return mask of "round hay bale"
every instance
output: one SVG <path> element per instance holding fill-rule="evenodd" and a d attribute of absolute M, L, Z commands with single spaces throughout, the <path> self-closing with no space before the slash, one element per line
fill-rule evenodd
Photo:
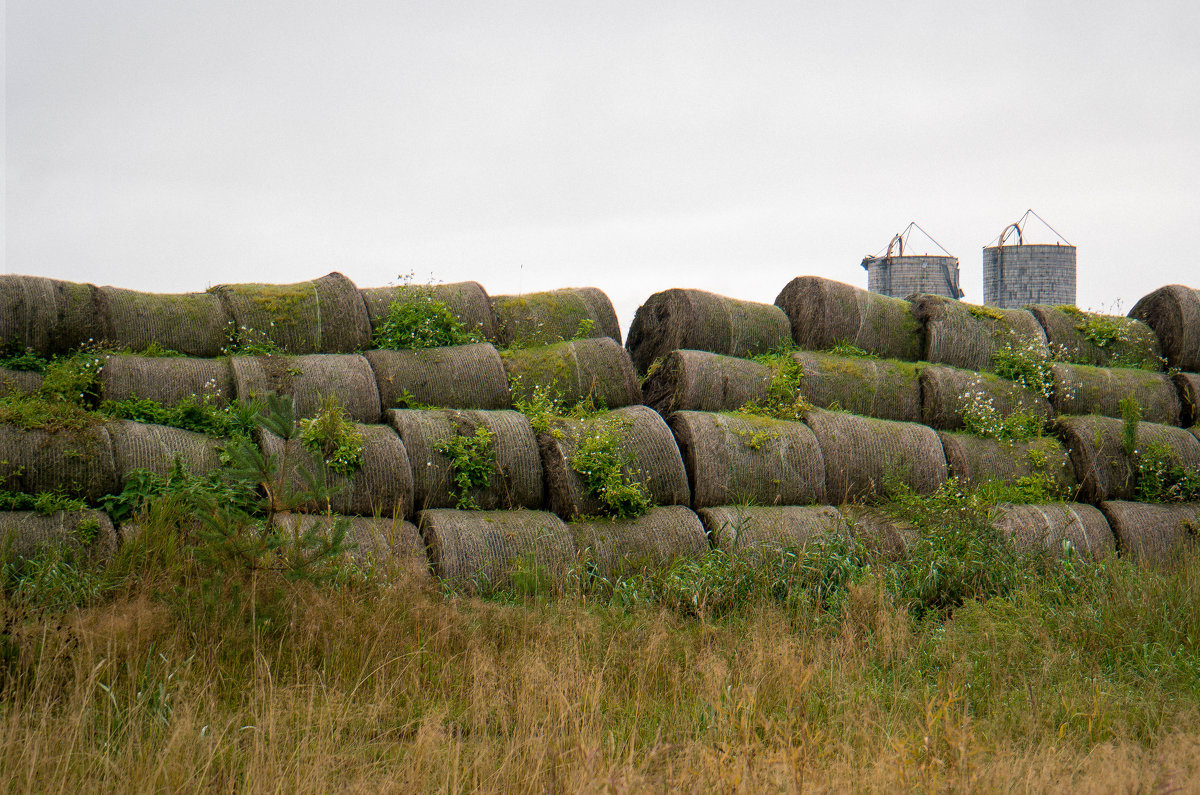
<path fill-rule="evenodd" d="M 95 502 L 105 495 L 117 493 L 120 489 L 115 466 L 112 444 L 108 431 L 100 424 L 81 429 L 48 430 L 44 429 L 24 429 L 0 422 L 0 488 L 34 494 L 42 492 L 61 491 L 67 495 Z"/>
<path fill-rule="evenodd" d="M 1049 420 L 1053 413 L 1050 401 L 1012 381 L 984 372 L 975 372 L 942 366 L 929 366 L 920 371 L 921 422 L 937 429 L 952 431 L 964 428 L 963 413 L 975 406 L 991 406 L 999 416 L 1005 417 L 1018 413 L 1029 413 Z"/>
<path fill-rule="evenodd" d="M 425 542 L 431 564 L 437 576 L 459 590 L 472 593 L 504 589 L 513 585 L 515 574 L 561 584 L 575 561 L 575 548 L 570 531 L 560 518 L 551 513 L 536 511 L 465 511 L 441 509 L 421 511 L 417 522 Z"/>
<path fill-rule="evenodd" d="M 336 397 L 350 417 L 359 422 L 378 423 L 382 413 L 379 392 L 373 368 L 365 356 L 354 354 L 314 354 L 303 356 L 231 356 L 230 363 L 239 399 L 263 398 L 272 393 L 293 398 L 296 417 L 313 417 L 320 411 L 325 397 L 331 395 Z"/>
<path fill-rule="evenodd" d="M 391 565 L 396 564 L 404 565 L 417 564 L 423 568 L 427 565 L 424 543 L 416 526 L 400 517 L 383 517 L 306 514 L 283 512 L 276 515 L 276 521 L 284 532 L 293 534 L 298 537 L 313 528 L 323 535 L 332 530 L 334 521 L 346 522 L 346 540 L 350 546 L 349 557 L 360 566 L 375 564 Z"/>
<path fill-rule="evenodd" d="M 695 289 L 670 289 L 652 295 L 636 312 L 630 328 L 626 346 L 639 373 L 646 373 L 653 362 L 678 349 L 702 350 L 731 356 L 744 357 L 786 347 L 790 341 L 791 333 L 787 317 L 777 306 L 735 299 Z"/>
<path fill-rule="evenodd" d="M 919 531 L 913 525 L 896 519 L 877 509 L 860 505 L 842 505 L 840 510 L 849 526 L 851 535 L 872 557 L 885 560 L 900 560 L 906 557 L 909 549 L 919 538 Z"/>
<path fill-rule="evenodd" d="M 1051 503 L 1018 505 L 1006 504 L 998 506 L 992 520 L 992 526 L 1012 538 L 1018 549 L 1027 552 L 1047 552 L 1061 557 L 1065 555 L 1065 544 L 1069 543 L 1075 553 L 1088 560 L 1101 560 L 1116 552 L 1116 545 L 1113 532 L 1101 511 L 1090 505 L 1074 503 Z"/>
<path fill-rule="evenodd" d="M 597 575 L 607 580 L 642 571 L 664 568 L 679 558 L 703 556 L 710 546 L 699 517 L 686 507 L 679 506 L 656 507 L 642 517 L 627 520 L 604 518 L 570 522 L 568 526 L 577 549 Z"/>
<path fill-rule="evenodd" d="M 1192 373 L 1176 373 L 1173 378 L 1181 404 L 1181 419 L 1183 427 L 1189 427 L 1200 425 L 1200 374 Z"/>
<path fill-rule="evenodd" d="M 216 406 L 227 406 L 236 395 L 233 372 L 228 359 L 209 359 L 174 357 L 152 357 L 119 354 L 106 356 L 98 377 L 100 399 L 117 401 L 135 398 L 151 399 L 169 407 L 187 398 L 209 399 Z"/>
<path fill-rule="evenodd" d="M 205 474 L 221 465 L 218 454 L 219 440 L 206 435 L 171 427 L 124 420 L 107 422 L 118 482 L 123 488 L 132 469 L 147 469 L 159 475 L 168 474 L 174 461 L 177 457 L 190 473 Z"/>
<path fill-rule="evenodd" d="M 1044 331 L 1034 316 L 1026 310 L 1004 309 L 972 305 L 942 296 L 930 295 L 911 296 L 914 316 L 922 323 L 924 342 L 923 357 L 926 361 L 945 364 L 969 370 L 983 370 L 992 369 L 995 352 L 1006 345 L 1016 345 L 1028 340 L 1048 358 L 1049 352 Z"/>
<path fill-rule="evenodd" d="M 573 341 L 534 348 L 510 350 L 501 354 L 510 385 L 513 400 L 529 399 L 539 387 L 548 390 L 566 406 L 589 401 L 600 407 L 611 409 L 641 403 L 641 389 L 627 351 L 612 339 L 600 338 Z"/>
<path fill-rule="evenodd" d="M 11 556 L 29 558 L 48 548 L 56 548 L 70 555 L 82 555 L 93 561 L 103 561 L 113 558 L 118 545 L 117 535 L 108 515 L 101 510 L 61 511 L 47 515 L 26 511 L 0 512 L 0 557 L 7 558 Z"/>
<path fill-rule="evenodd" d="M 1038 321 L 1044 330 L 1050 351 L 1054 358 L 1065 362 L 1105 367 L 1128 366 L 1151 370 L 1163 370 L 1163 362 L 1160 343 L 1152 328 L 1141 321 L 1126 317 L 1101 315 L 1082 311 L 1072 306 L 1055 306 L 1038 304 L 1026 307 Z M 1120 335 L 1103 346 L 1098 345 L 1086 332 L 1089 322 L 1098 322 L 1119 325 Z"/>
<path fill-rule="evenodd" d="M 1140 408 L 1143 421 L 1162 424 L 1179 425 L 1181 418 L 1181 407 L 1178 392 L 1172 380 L 1164 373 L 1128 368 L 1106 368 L 1060 363 L 1051 366 L 1053 377 L 1053 403 L 1055 411 L 1061 414 L 1097 414 L 1110 417 L 1121 417 L 1120 400 L 1131 396 Z"/>
<path fill-rule="evenodd" d="M 30 395 L 36 393 L 40 388 L 43 378 L 42 374 L 34 371 L 15 370 L 0 367 L 0 396 L 13 394 L 18 395 Z"/>
<path fill-rule="evenodd" d="M 690 501 L 688 478 L 680 453 L 670 429 L 660 415 L 647 406 L 628 406 L 583 420 L 563 420 L 549 432 L 538 436 L 545 477 L 549 508 L 565 520 L 580 515 L 596 515 L 604 513 L 602 501 L 589 493 L 584 479 L 571 467 L 582 440 L 596 433 L 609 433 L 616 439 L 618 450 L 633 461 L 624 473 L 630 480 L 644 485 L 655 505 L 688 505 Z"/>
<path fill-rule="evenodd" d="M 846 521 L 836 508 L 822 505 L 806 506 L 751 506 L 733 505 L 704 508 L 698 512 L 714 548 L 755 559 L 774 557 L 784 552 L 799 551 L 810 543 L 823 541 L 833 536 L 850 537 Z"/>
<path fill-rule="evenodd" d="M 468 281 L 458 283 L 423 285 L 403 285 L 360 289 L 367 310 L 372 336 L 387 317 L 393 302 L 421 301 L 428 299 L 445 304 L 455 318 L 470 332 L 477 332 L 485 339 L 496 339 L 496 323 L 489 297 L 483 287 L 478 282 Z"/>
<path fill-rule="evenodd" d="M 414 404 L 466 409 L 506 409 L 512 406 L 505 366 L 498 352 L 490 343 L 416 350 L 368 350 L 363 354 L 373 369 L 383 409 L 408 407 Z"/>
<path fill-rule="evenodd" d="M 363 298 L 353 283 L 342 274 L 334 272 L 313 281 L 282 285 L 256 284 L 223 285 L 211 288 L 220 298 L 227 314 L 232 320 L 239 334 L 251 340 L 270 340 L 284 352 L 294 354 L 327 353 L 349 353 L 367 346 L 371 336 L 371 328 Z"/>
<path fill-rule="evenodd" d="M 108 342 L 118 348 L 128 348 L 134 352 L 143 351 L 152 344 L 190 356 L 214 357 L 220 354 L 227 340 L 230 320 L 218 296 L 212 293 L 164 294 L 146 293 L 106 286 L 100 288 L 108 309 L 105 336 Z"/>
<path fill-rule="evenodd" d="M 814 276 L 800 276 L 787 283 L 774 302 L 783 309 L 790 321 L 792 338 L 798 346 L 812 350 L 824 350 L 841 343 L 848 343 L 879 357 L 912 361 L 921 359 L 920 326 L 913 314 L 911 305 L 907 301 L 871 292 L 843 283 Z"/>
<path fill-rule="evenodd" d="M 1154 504 L 1120 501 L 1104 501 L 1099 506 L 1112 529 L 1120 555 L 1141 564 L 1158 567 L 1168 567 L 1190 549 L 1194 550 L 1200 539 L 1200 503 Z"/>
<path fill-rule="evenodd" d="M 1129 316 L 1146 323 L 1154 330 L 1161 344 L 1162 351 L 1171 367 L 1190 372 L 1200 372 L 1200 291 L 1183 285 L 1166 285 L 1140 299 L 1130 312 Z"/>
<path fill-rule="evenodd" d="M 104 337 L 106 312 L 104 297 L 95 285 L 61 281 L 40 277 L 5 274 L 0 276 L 0 345 L 11 345 L 17 348 L 28 348 L 45 355 L 66 353 L 91 340 L 99 341 Z"/>
<path fill-rule="evenodd" d="M 286 443 L 279 437 L 267 432 L 261 433 L 260 446 L 266 456 L 280 456 L 286 477 L 283 488 L 295 495 L 307 490 L 307 481 L 301 470 L 307 469 L 321 486 L 333 492 L 328 502 L 315 499 L 301 506 L 293 506 L 296 510 L 387 517 L 408 517 L 413 515 L 413 474 L 404 444 L 393 429 L 386 425 L 356 424 L 355 429 L 364 436 L 362 468 L 347 477 L 329 469 L 319 455 L 313 455 L 297 437 Z"/>
<path fill-rule="evenodd" d="M 1136 466 L 1124 449 L 1121 419 L 1094 416 L 1060 417 L 1055 425 L 1070 455 L 1081 489 L 1081 499 L 1094 505 L 1106 500 L 1130 500 L 1136 492 Z M 1200 439 L 1182 428 L 1140 421 L 1137 427 L 1137 446 L 1141 451 L 1155 445 L 1166 451 L 1169 462 L 1187 467 L 1200 467 Z"/>
<path fill-rule="evenodd" d="M 921 403 L 920 368 L 907 362 L 854 357 L 845 357 L 813 352 L 797 352 L 791 355 L 799 365 L 803 374 L 799 382 L 799 393 L 816 408 L 832 408 L 881 419 L 909 422 L 921 422 Z"/>
<path fill-rule="evenodd" d="M 765 397 L 773 376 L 771 367 L 749 360 L 702 351 L 676 350 L 667 355 L 658 367 L 648 374 L 642 388 L 644 402 L 664 415 L 679 410 L 710 411 L 729 411 Z"/>
<path fill-rule="evenodd" d="M 437 450 L 438 446 L 458 436 L 474 436 L 480 426 L 487 428 L 493 435 L 494 466 L 485 487 L 472 489 L 466 496 L 481 509 L 541 508 L 544 504 L 543 470 L 536 439 L 527 417 L 515 411 L 442 410 L 410 410 L 394 409 L 385 412 L 385 420 L 403 440 L 412 470 L 414 504 L 417 510 L 455 507 L 458 502 L 454 489 L 454 473 L 451 458 Z"/>
<path fill-rule="evenodd" d="M 1047 489 L 1072 500 L 1078 491 L 1078 484 L 1069 454 L 1057 439 L 1043 437 L 1021 442 L 989 439 L 963 433 L 939 432 L 950 476 L 956 478 L 965 490 L 975 490 L 989 481 L 1012 482 L 1020 478 L 1044 478 Z"/>
<path fill-rule="evenodd" d="M 821 451 L 811 429 L 803 424 L 750 415 L 681 411 L 670 416 L 669 424 L 678 444 L 691 486 L 693 508 L 697 509 L 745 502 L 763 505 L 799 505 L 826 502 L 824 467 Z"/>
<path fill-rule="evenodd" d="M 519 295 L 491 296 L 491 304 L 496 320 L 496 343 L 503 347 L 515 344 L 526 346 L 551 344 L 581 337 L 608 337 L 621 345 L 621 332 L 613 305 L 607 295 L 597 287 L 582 287 Z"/>

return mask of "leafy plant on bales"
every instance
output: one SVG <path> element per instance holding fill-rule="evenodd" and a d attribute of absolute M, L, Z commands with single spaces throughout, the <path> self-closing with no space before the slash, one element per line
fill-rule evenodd
<path fill-rule="evenodd" d="M 482 335 L 476 330 L 468 329 L 452 312 L 447 304 L 436 299 L 429 287 L 411 284 L 406 281 L 401 288 L 399 297 L 391 302 L 386 316 L 376 329 L 373 342 L 376 347 L 397 350 L 409 350 L 470 344 L 484 341 Z"/>

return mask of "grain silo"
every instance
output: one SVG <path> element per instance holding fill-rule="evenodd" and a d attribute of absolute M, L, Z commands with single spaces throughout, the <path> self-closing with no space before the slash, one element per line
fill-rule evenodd
<path fill-rule="evenodd" d="M 914 221 L 902 232 L 894 236 L 886 248 L 886 253 L 881 252 L 863 259 L 861 265 L 868 273 L 868 290 L 888 296 L 902 298 L 918 293 L 941 295 L 956 299 L 961 298 L 963 293 L 959 286 L 959 261 L 936 242 Z M 906 242 L 915 228 L 943 252 L 944 256 L 926 253 L 918 255 L 904 254 Z"/>
<path fill-rule="evenodd" d="M 1031 209 L 1018 222 L 1008 225 L 993 244 L 983 249 L 984 304 L 1003 308 L 1022 308 L 1031 304 L 1074 305 L 1076 298 L 1076 248 L 1070 244 Z M 1058 238 L 1058 242 L 1033 244 L 1025 242 L 1024 226 L 1031 215 Z M 1006 244 L 1015 234 L 1016 244 Z"/>

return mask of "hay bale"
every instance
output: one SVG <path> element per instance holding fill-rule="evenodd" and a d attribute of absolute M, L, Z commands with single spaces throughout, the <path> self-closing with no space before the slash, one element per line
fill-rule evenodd
<path fill-rule="evenodd" d="M 417 522 L 428 551 L 430 562 L 437 576 L 457 589 L 470 593 L 503 589 L 514 585 L 514 574 L 537 575 L 554 583 L 564 581 L 575 559 L 575 548 L 570 531 L 560 518 L 551 513 L 536 511 L 464 511 L 442 509 L 421 511 Z"/>
<path fill-rule="evenodd" d="M 701 557 L 710 547 L 699 517 L 686 507 L 679 506 L 656 507 L 642 517 L 627 520 L 603 518 L 571 522 L 568 526 L 576 547 L 594 573 L 607 580 L 645 570 L 662 569 L 681 557 Z"/>
<path fill-rule="evenodd" d="M 1121 556 L 1149 566 L 1166 567 L 1176 561 L 1189 550 L 1194 550 L 1200 541 L 1200 503 L 1152 504 L 1121 501 L 1104 501 L 1099 506 L 1115 535 L 1117 548 Z"/>
<path fill-rule="evenodd" d="M 437 451 L 438 446 L 458 436 L 473 436 L 480 426 L 491 431 L 494 466 L 485 487 L 473 489 L 466 495 L 480 509 L 542 508 L 544 504 L 543 470 L 536 439 L 527 417 L 515 411 L 442 410 L 413 410 L 393 409 L 385 412 L 385 420 L 403 440 L 412 470 L 414 504 L 417 510 L 455 507 L 458 502 L 454 489 L 454 473 L 450 457 Z"/>
<path fill-rule="evenodd" d="M 0 368 L 0 396 L 13 394 L 18 395 L 30 395 L 36 393 L 40 388 L 43 378 L 40 372 Z"/>
<path fill-rule="evenodd" d="M 132 469 L 147 469 L 159 475 L 167 475 L 177 457 L 190 473 L 204 474 L 220 466 L 218 451 L 220 442 L 213 437 L 172 427 L 143 423 L 127 420 L 117 420 L 106 423 L 111 442 L 118 483 L 123 487 Z"/>
<path fill-rule="evenodd" d="M 210 289 L 220 297 L 226 312 L 242 335 L 252 340 L 270 340 L 284 352 L 294 354 L 329 353 L 349 353 L 367 346 L 371 336 L 371 327 L 363 298 L 353 283 L 342 274 L 334 272 L 313 281 L 282 285 L 256 284 L 221 285 Z"/>
<path fill-rule="evenodd" d="M 502 347 L 516 344 L 526 346 L 551 344 L 583 337 L 608 337 L 621 344 L 621 335 L 616 313 L 608 296 L 598 288 L 582 287 L 519 295 L 491 296 L 491 304 L 496 320 L 496 343 Z"/>
<path fill-rule="evenodd" d="M 104 426 L 99 424 L 80 429 L 24 429 L 0 422 L 0 489 L 33 493 L 61 491 L 67 495 L 93 501 L 120 491 L 110 436 Z"/>
<path fill-rule="evenodd" d="M 1049 352 L 1044 331 L 1032 313 L 1022 310 L 976 306 L 942 296 L 930 295 L 911 296 L 914 316 L 922 323 L 924 341 L 923 357 L 926 361 L 945 364 L 969 370 L 991 369 L 995 352 L 1005 346 L 1029 342 L 1041 353 L 1048 357 Z"/>
<path fill-rule="evenodd" d="M 990 405 L 1002 418 L 1018 413 L 1029 413 L 1049 420 L 1053 413 L 1050 401 L 1012 381 L 984 372 L 976 372 L 941 366 L 929 366 L 920 371 L 921 422 L 937 429 L 953 431 L 964 427 L 963 414 L 970 408 L 977 405 Z"/>
<path fill-rule="evenodd" d="M 1131 396 L 1138 405 L 1143 421 L 1162 424 L 1179 425 L 1181 418 L 1181 408 L 1178 392 L 1172 380 L 1164 373 L 1128 368 L 1106 368 L 1060 363 L 1051 366 L 1053 377 L 1053 407 L 1059 414 L 1097 414 L 1110 417 L 1121 417 L 1120 400 Z"/>
<path fill-rule="evenodd" d="M 197 357 L 214 357 L 220 354 L 227 341 L 230 319 L 217 295 L 210 293 L 162 294 L 146 293 L 106 286 L 100 288 L 107 307 L 105 339 L 116 348 L 127 348 L 136 352 L 144 350 L 153 343 L 162 348 Z"/>
<path fill-rule="evenodd" d="M 787 317 L 777 306 L 735 299 L 695 289 L 670 289 L 652 295 L 636 312 L 630 328 L 626 346 L 639 373 L 645 373 L 653 362 L 678 349 L 702 350 L 731 356 L 744 357 L 784 347 L 789 343 L 791 334 Z"/>
<path fill-rule="evenodd" d="M 475 281 L 454 283 L 426 285 L 404 285 L 359 289 L 367 310 L 372 337 L 387 317 L 393 302 L 421 301 L 428 299 L 445 304 L 455 318 L 469 331 L 481 334 L 484 339 L 496 339 L 496 323 L 489 297 L 483 287 Z"/>
<path fill-rule="evenodd" d="M 1154 330 L 1161 344 L 1162 351 L 1171 367 L 1190 372 L 1200 372 L 1200 291 L 1183 285 L 1166 285 L 1140 299 L 1130 312 L 1129 316 L 1146 323 Z"/>
<path fill-rule="evenodd" d="M 358 424 L 354 427 L 363 437 L 363 462 L 361 468 L 348 477 L 328 469 L 321 456 L 312 454 L 297 437 L 285 443 L 283 439 L 268 432 L 261 433 L 260 446 L 266 456 L 279 456 L 284 465 L 284 490 L 298 495 L 308 487 L 302 470 L 310 471 L 320 486 L 334 491 L 329 501 L 314 500 L 300 506 L 287 506 L 302 511 L 390 517 L 410 517 L 414 511 L 412 471 L 404 444 L 391 426 Z"/>
<path fill-rule="evenodd" d="M 70 555 L 82 555 L 93 561 L 103 561 L 112 558 L 118 546 L 117 535 L 109 517 L 103 511 L 85 510 L 81 511 L 61 511 L 47 515 L 26 511 L 0 512 L 0 558 L 18 557 L 29 558 L 47 548 L 57 548 Z"/>
<path fill-rule="evenodd" d="M 354 354 L 314 354 L 303 356 L 231 356 L 230 363 L 239 399 L 263 398 L 272 393 L 293 398 L 296 417 L 313 417 L 319 412 L 326 396 L 334 395 L 351 418 L 359 422 L 378 423 L 382 413 L 378 386 L 373 368 L 365 356 Z"/>
<path fill-rule="evenodd" d="M 822 505 L 806 506 L 749 506 L 736 505 L 705 508 L 698 512 L 714 548 L 756 559 L 774 557 L 784 552 L 799 551 L 811 543 L 818 543 L 835 536 L 849 538 L 848 524 L 836 508 Z"/>
<path fill-rule="evenodd" d="M 314 529 L 323 534 L 331 530 L 335 521 L 346 521 L 346 540 L 351 547 L 349 554 L 350 559 L 360 566 L 375 564 L 389 565 L 396 564 L 405 565 L 416 564 L 423 568 L 427 565 L 424 543 L 416 526 L 400 517 L 382 517 L 308 514 L 281 512 L 275 518 L 282 531 L 298 537 L 310 529 Z"/>
<path fill-rule="evenodd" d="M 906 362 L 855 357 L 845 357 L 813 352 L 796 352 L 791 356 L 799 365 L 803 374 L 799 382 L 799 393 L 816 408 L 839 408 L 845 411 L 881 419 L 909 422 L 921 422 L 920 367 Z"/>
<path fill-rule="evenodd" d="M 1163 362 L 1160 343 L 1152 328 L 1141 321 L 1126 317 L 1101 315 L 1082 311 L 1073 306 L 1055 306 L 1038 304 L 1026 307 L 1038 321 L 1044 330 L 1050 350 L 1054 358 L 1066 362 L 1104 367 L 1129 366 L 1152 370 L 1163 370 Z M 1089 322 L 1099 321 L 1120 326 L 1120 335 L 1103 346 L 1098 345 L 1086 332 Z"/>
<path fill-rule="evenodd" d="M 690 501 L 688 478 L 680 453 L 670 429 L 660 415 L 647 406 L 626 407 L 582 420 L 562 420 L 549 432 L 537 436 L 545 477 L 549 508 L 565 520 L 580 515 L 604 514 L 603 504 L 598 498 L 589 494 L 584 480 L 571 466 L 583 440 L 596 433 L 609 433 L 616 439 L 618 450 L 632 459 L 632 466 L 625 468 L 624 473 L 630 480 L 643 484 L 655 505 L 688 505 Z"/>
<path fill-rule="evenodd" d="M 1069 454 L 1056 438 L 1042 437 L 1022 442 L 988 439 L 964 433 L 939 432 L 950 475 L 958 480 L 964 489 L 975 490 L 989 481 L 1012 482 L 1020 478 L 1045 478 L 1047 488 L 1072 499 L 1079 489 Z"/>
<path fill-rule="evenodd" d="M 790 321 L 792 338 L 798 346 L 812 350 L 824 350 L 841 343 L 848 343 L 879 357 L 912 361 L 921 359 L 920 326 L 913 314 L 911 305 L 906 301 L 870 292 L 844 283 L 813 276 L 800 276 L 787 283 L 774 302 L 783 309 Z"/>
<path fill-rule="evenodd" d="M 747 502 L 762 505 L 799 505 L 826 502 L 823 459 L 817 441 L 810 428 L 803 424 L 750 415 L 681 411 L 670 416 L 669 424 L 678 444 L 692 490 L 692 507 L 696 509 Z"/>
<path fill-rule="evenodd" d="M 409 403 L 463 409 L 504 409 L 512 406 L 505 366 L 498 351 L 489 343 L 413 350 L 368 350 L 363 354 L 373 369 L 383 409 L 409 407 Z"/>
<path fill-rule="evenodd" d="M 151 399 L 169 407 L 188 397 L 210 400 L 216 406 L 227 406 L 236 396 L 234 376 L 228 359 L 210 359 L 175 357 L 151 357 L 118 354 L 106 356 L 98 377 L 99 394 L 102 400 Z"/>
<path fill-rule="evenodd" d="M 875 508 L 859 505 L 842 505 L 840 510 L 850 529 L 851 536 L 864 547 L 869 554 L 873 557 L 885 560 L 900 560 L 906 557 L 909 549 L 918 539 L 920 534 L 917 528 L 907 522 L 901 521 Z"/>
<path fill-rule="evenodd" d="M 1081 500 L 1095 504 L 1108 500 L 1128 500 L 1133 498 L 1136 488 L 1136 468 L 1134 460 L 1124 449 L 1121 420 L 1096 416 L 1060 417 L 1055 425 L 1070 455 L 1081 490 Z M 1152 445 L 1162 447 L 1171 463 L 1189 467 L 1200 467 L 1200 439 L 1182 428 L 1140 421 L 1137 427 L 1137 448 L 1144 451 Z"/>
<path fill-rule="evenodd" d="M 28 348 L 45 355 L 68 353 L 89 340 L 99 341 L 104 337 L 106 314 L 104 296 L 95 285 L 69 282 L 40 277 L 5 274 L 0 276 L 0 345 L 10 345 L 16 349 Z"/>
<path fill-rule="evenodd" d="M 1116 546 L 1113 531 L 1102 512 L 1090 505 L 1074 503 L 1051 503 L 1018 505 L 1006 504 L 998 506 L 992 519 L 992 526 L 1012 538 L 1018 549 L 1027 552 L 1045 552 L 1059 556 L 1065 555 L 1064 545 L 1067 541 L 1077 554 L 1088 560 L 1101 560 L 1116 552 Z"/>
<path fill-rule="evenodd" d="M 805 413 L 805 421 L 812 430 L 819 445 L 824 466 L 826 497 L 830 503 L 838 504 L 870 496 L 883 496 L 888 485 L 905 484 L 918 494 L 932 494 L 947 478 L 947 464 L 937 432 L 924 425 L 867 418 L 838 412 L 814 410 Z"/>
<path fill-rule="evenodd" d="M 750 360 L 702 351 L 678 350 L 668 354 L 646 379 L 642 387 L 644 403 L 665 415 L 678 410 L 713 411 L 729 411 L 764 397 L 774 375 L 770 367 Z"/>
<path fill-rule="evenodd" d="M 628 353 L 612 339 L 602 338 L 573 341 L 540 347 L 505 351 L 501 355 L 511 388 L 513 400 L 528 399 L 539 387 L 547 389 L 567 406 L 591 400 L 596 406 L 613 409 L 641 402 L 641 389 Z"/>
<path fill-rule="evenodd" d="M 1173 378 L 1181 404 L 1181 419 L 1183 427 L 1189 427 L 1200 425 L 1200 374 L 1194 373 L 1176 373 Z"/>

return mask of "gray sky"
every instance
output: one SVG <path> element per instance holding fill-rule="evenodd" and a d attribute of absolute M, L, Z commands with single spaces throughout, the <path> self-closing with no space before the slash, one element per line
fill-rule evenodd
<path fill-rule="evenodd" d="M 197 290 L 226 281 L 299 281 L 339 269 L 361 286 L 383 285 L 410 271 L 420 280 L 478 280 L 493 295 L 592 284 L 611 295 L 624 328 L 646 296 L 669 287 L 693 287 L 769 303 L 794 275 L 815 274 L 866 286 L 860 262 L 914 218 L 961 261 L 966 300 L 981 302 L 981 248 L 1031 206 L 1079 249 L 1079 305 L 1127 310 L 1138 297 L 1167 282 L 1200 283 L 1192 253 L 1200 229 L 1200 58 L 1195 57 L 1200 3 L 1186 2 L 606 2 L 363 2 L 127 0 L 8 0 L 6 27 L 6 270 L 162 292 Z"/>

